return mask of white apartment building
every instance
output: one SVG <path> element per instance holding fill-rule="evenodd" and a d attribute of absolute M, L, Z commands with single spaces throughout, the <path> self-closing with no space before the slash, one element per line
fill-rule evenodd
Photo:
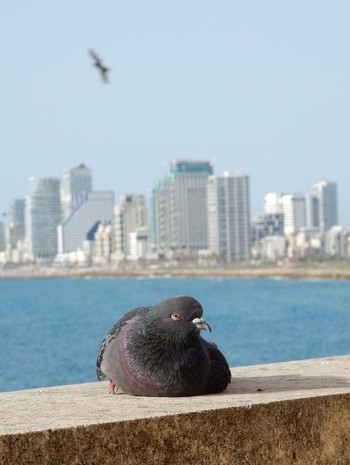
<path fill-rule="evenodd" d="M 47 177 L 30 177 L 30 194 L 26 201 L 26 239 L 28 251 L 28 257 L 31 259 L 53 259 L 57 253 L 57 227 L 60 222 L 61 218 L 60 187 L 60 180 L 55 178 Z"/>
<path fill-rule="evenodd" d="M 284 217 L 284 234 L 287 235 L 293 234 L 297 232 L 302 228 L 306 227 L 306 202 L 304 194 L 284 194 L 281 199 L 282 210 Z"/>
<path fill-rule="evenodd" d="M 144 230 L 140 229 L 137 231 L 131 232 L 129 235 L 129 249 L 130 247 L 129 258 L 132 259 L 137 259 L 144 258 L 148 255 L 149 245 L 148 243 L 149 239 L 149 235 L 148 230 L 144 229 Z"/>
<path fill-rule="evenodd" d="M 267 236 L 261 239 L 261 258 L 265 261 L 270 262 L 274 262 L 282 259 L 285 257 L 287 240 L 285 236 Z"/>
<path fill-rule="evenodd" d="M 116 251 L 117 255 L 123 255 L 127 256 L 131 253 L 130 234 L 133 233 L 137 233 L 140 229 L 141 231 L 148 230 L 149 225 L 148 222 L 148 210 L 145 196 L 141 195 L 125 195 L 120 197 L 119 202 L 114 209 L 114 223 L 115 235 Z"/>
<path fill-rule="evenodd" d="M 170 174 L 158 183 L 152 190 L 152 202 L 151 217 L 152 235 L 155 251 L 159 254 L 165 254 L 174 253 L 182 255 L 188 255 L 208 248 L 207 219 L 207 178 L 214 173 L 210 161 L 195 160 L 172 160 L 170 167 Z"/>
<path fill-rule="evenodd" d="M 323 252 L 323 245 L 322 236 L 317 229 L 313 228 L 303 228 L 295 234 L 288 237 L 288 242 L 286 254 L 289 259 L 313 259 L 321 256 Z"/>
<path fill-rule="evenodd" d="M 336 258 L 349 258 L 348 251 L 349 253 L 348 247 L 350 232 L 349 230 L 342 227 L 342 226 L 337 225 L 331 227 L 325 234 L 325 252 L 329 257 Z"/>
<path fill-rule="evenodd" d="M 77 166 L 72 168 L 65 168 L 61 184 L 61 193 L 62 215 L 64 219 L 74 207 L 80 203 L 82 199 L 82 194 L 92 191 L 92 176 L 90 168 L 83 164 Z"/>
<path fill-rule="evenodd" d="M 282 198 L 284 194 L 280 193 L 271 192 L 271 193 L 266 194 L 264 198 L 264 214 L 278 214 L 283 213 L 282 202 Z"/>
<path fill-rule="evenodd" d="M 100 223 L 111 223 L 113 219 L 114 193 L 111 191 L 92 191 L 82 195 L 82 200 L 70 213 L 57 228 L 58 242 L 58 254 L 65 254 L 81 248 L 84 241 L 88 240 L 92 241 Z"/>
<path fill-rule="evenodd" d="M 95 262 L 109 262 L 111 259 L 115 249 L 114 240 L 114 231 L 113 227 L 111 223 L 106 224 L 100 223 L 95 234 L 94 239 L 94 250 L 93 254 Z"/>
<path fill-rule="evenodd" d="M 250 241 L 250 209 L 249 178 L 245 174 L 239 173 L 231 173 L 227 172 L 222 176 L 209 176 L 207 183 L 207 212 L 208 234 L 208 247 L 214 254 L 224 257 L 227 263 L 237 262 L 249 259 Z"/>
<path fill-rule="evenodd" d="M 289 235 L 294 233 L 305 227 L 307 223 L 306 203 L 305 194 L 293 194 L 269 193 L 264 198 L 264 214 L 283 214 L 284 228 L 284 234 Z"/>

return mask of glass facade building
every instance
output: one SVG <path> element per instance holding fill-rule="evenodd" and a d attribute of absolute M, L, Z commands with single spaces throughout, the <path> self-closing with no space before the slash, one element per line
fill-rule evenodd
<path fill-rule="evenodd" d="M 312 195 L 316 204 L 316 213 L 314 216 L 314 226 L 319 228 L 320 232 L 324 233 L 332 228 L 332 226 L 338 225 L 338 211 L 337 188 L 337 183 L 326 181 L 322 181 L 312 185 Z"/>
<path fill-rule="evenodd" d="M 83 194 L 92 191 L 92 176 L 90 168 L 83 164 L 81 164 L 76 167 L 68 169 L 65 169 L 62 180 L 61 189 L 61 194 L 62 214 L 63 218 L 70 213 L 73 208 L 81 202 Z"/>
<path fill-rule="evenodd" d="M 210 161 L 173 160 L 170 165 L 170 174 L 160 181 L 152 190 L 151 224 L 153 228 L 151 237 L 154 242 L 154 249 L 159 254 L 165 254 L 172 252 L 187 255 L 208 248 L 206 188 L 208 176 L 212 175 L 213 169 Z"/>
<path fill-rule="evenodd" d="M 95 234 L 100 223 L 110 224 L 113 219 L 114 195 L 113 191 L 91 191 L 93 192 L 84 193 L 80 202 L 70 213 L 57 228 L 58 240 L 58 253 L 63 254 L 74 251 L 82 247 L 84 240 L 93 240 Z"/>
<path fill-rule="evenodd" d="M 226 173 L 222 176 L 209 176 L 207 186 L 208 235 L 209 249 L 218 256 L 224 258 L 227 263 L 232 263 L 247 260 L 249 257 L 250 243 L 250 210 L 249 177 L 241 173 Z"/>
<path fill-rule="evenodd" d="M 26 238 L 28 249 L 28 255 L 30 259 L 53 259 L 57 253 L 57 227 L 60 222 L 61 216 L 60 189 L 60 180 L 56 178 L 46 177 L 32 177 L 30 180 L 30 194 L 26 202 Z"/>

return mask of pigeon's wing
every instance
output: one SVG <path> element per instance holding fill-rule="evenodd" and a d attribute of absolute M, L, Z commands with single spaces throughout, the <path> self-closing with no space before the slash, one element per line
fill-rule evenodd
<path fill-rule="evenodd" d="M 139 307 L 141 308 L 136 308 L 130 311 L 121 318 L 112 328 L 106 335 L 101 344 L 97 359 L 96 366 L 96 371 L 98 379 L 101 380 L 105 378 L 106 374 L 101 370 L 101 366 L 106 348 L 114 341 L 117 339 L 120 333 L 126 326 L 130 324 L 134 321 L 142 316 L 149 311 L 149 307 Z"/>
<path fill-rule="evenodd" d="M 89 51 L 88 51 L 91 57 L 97 62 L 101 62 L 100 58 L 98 56 L 94 51 L 90 49 Z"/>
<path fill-rule="evenodd" d="M 210 376 L 207 384 L 206 393 L 216 393 L 224 391 L 227 387 L 227 386 L 231 381 L 231 374 L 228 363 L 226 359 L 220 350 L 219 350 L 214 342 L 209 342 L 203 339 L 202 340 L 207 349 L 209 354 L 211 366 Z"/>

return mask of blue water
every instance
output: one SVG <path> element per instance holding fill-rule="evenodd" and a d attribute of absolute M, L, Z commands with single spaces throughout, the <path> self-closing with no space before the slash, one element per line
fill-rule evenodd
<path fill-rule="evenodd" d="M 304 281 L 261 279 L 130 279 L 66 279 L 44 280 L 0 280 L 0 391 L 6 391 L 36 387 L 95 381 L 95 363 L 99 345 L 105 334 L 120 317 L 131 308 L 154 304 L 167 297 L 177 295 L 192 295 L 203 304 L 205 320 L 212 326 L 213 333 L 202 332 L 203 336 L 215 341 L 226 356 L 231 366 L 245 365 L 346 354 L 350 354 L 350 283 L 346 281 Z"/>

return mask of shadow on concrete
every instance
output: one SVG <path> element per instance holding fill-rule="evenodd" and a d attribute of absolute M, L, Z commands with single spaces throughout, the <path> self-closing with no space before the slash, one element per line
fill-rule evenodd
<path fill-rule="evenodd" d="M 350 379 L 331 376 L 307 376 L 295 374 L 296 375 L 279 375 L 251 377 L 241 377 L 233 378 L 225 393 L 228 394 L 247 394 L 265 392 L 273 392 L 294 391 L 320 389 L 350 388 Z"/>

